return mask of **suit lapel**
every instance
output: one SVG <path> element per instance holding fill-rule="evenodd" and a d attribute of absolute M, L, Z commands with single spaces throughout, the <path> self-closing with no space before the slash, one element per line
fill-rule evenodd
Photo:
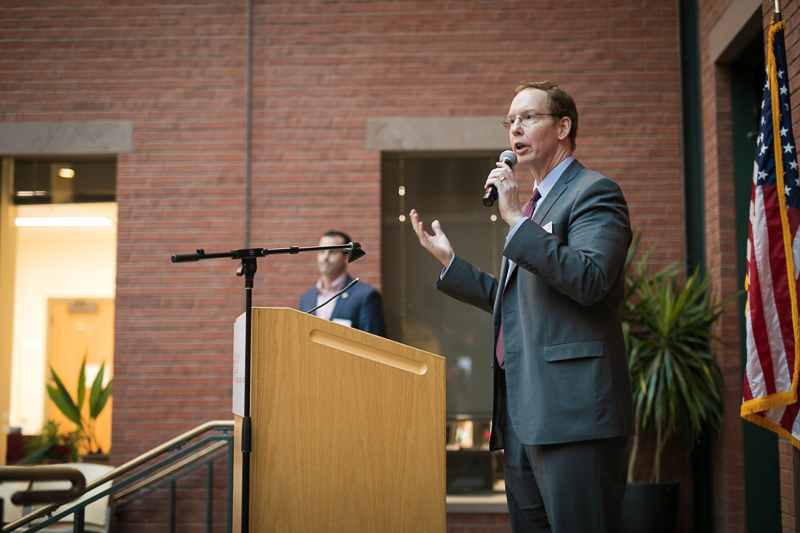
<path fill-rule="evenodd" d="M 503 283 L 503 291 L 508 284 L 506 281 L 507 279 L 510 280 L 512 275 L 516 272 L 517 264 L 504 257 L 505 261 L 504 262 L 504 268 L 501 270 L 505 271 L 508 270 L 508 275 L 500 275 Z"/>
<path fill-rule="evenodd" d="M 568 188 L 573 180 L 584 167 L 579 161 L 573 160 L 557 181 L 544 199 L 532 218 L 533 222 L 540 226 L 552 207 L 558 199 Z"/>
<path fill-rule="evenodd" d="M 495 304 L 495 316 L 500 316 L 496 313 L 498 313 L 503 292 L 505 291 L 506 283 L 507 275 L 508 277 L 509 266 L 512 268 L 516 266 L 516 265 L 508 260 L 505 256 L 501 256 L 502 260 L 500 276 L 499 281 L 499 285 L 500 291 L 498 289 Z"/>

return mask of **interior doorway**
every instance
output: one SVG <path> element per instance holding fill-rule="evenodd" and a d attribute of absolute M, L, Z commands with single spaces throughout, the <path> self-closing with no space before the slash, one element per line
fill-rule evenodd
<path fill-rule="evenodd" d="M 734 190 L 736 206 L 736 243 L 746 243 L 749 225 L 750 200 L 752 188 L 755 156 L 764 80 L 765 78 L 764 37 L 760 31 L 730 64 L 731 84 L 731 106 L 735 185 Z M 742 427 L 744 451 L 744 464 L 747 531 L 776 532 L 781 531 L 781 488 L 778 441 L 777 434 L 742 419 Z M 742 245 L 737 251 L 738 287 L 744 287 L 746 255 L 746 246 Z M 741 372 L 743 377 L 746 360 L 746 330 L 744 313 L 740 313 Z M 746 294 L 739 295 L 739 309 L 745 309 Z"/>
<path fill-rule="evenodd" d="M 116 160 L 113 156 L 65 156 L 3 158 L 0 195 L 0 316 L 5 317 L 0 343 L 0 412 L 2 416 L 1 439 L 6 443 L 6 433 L 37 434 L 49 420 L 60 421 L 62 434 L 70 432 L 72 424 L 67 422 L 49 398 L 46 387 L 51 380 L 49 366 L 53 364 L 66 386 L 75 390 L 83 354 L 87 352 L 87 376 L 90 384 L 102 361 L 106 362 L 105 382 L 112 378 L 113 366 L 113 338 L 117 243 L 117 206 L 115 202 Z M 101 449 L 109 451 L 111 410 L 109 401 L 100 419 Z M 84 311 L 96 306 L 99 318 Z M 5 450 L 0 446 L 0 465 L 6 459 Z M 84 336 L 91 331 L 92 341 Z"/>
<path fill-rule="evenodd" d="M 113 376 L 113 348 L 114 302 L 110 299 L 49 299 L 48 345 L 49 367 L 56 372 L 73 398 L 77 398 L 78 379 L 83 358 L 86 357 L 85 378 L 86 395 L 82 411 L 84 418 L 88 420 L 89 391 L 103 363 L 104 373 L 103 385 L 106 386 Z M 111 422 L 112 400 L 110 400 L 98 418 L 95 428 L 97 444 L 103 452 L 109 452 L 111 441 Z M 48 402 L 46 417 L 59 423 L 64 432 L 72 432 L 76 425 L 60 412 L 53 402 Z"/>

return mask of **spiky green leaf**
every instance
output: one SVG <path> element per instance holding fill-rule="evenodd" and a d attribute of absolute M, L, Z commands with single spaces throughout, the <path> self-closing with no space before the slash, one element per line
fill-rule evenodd
<path fill-rule="evenodd" d="M 90 407 L 91 410 L 90 415 L 92 419 L 96 419 L 102 412 L 111 395 L 112 389 L 113 379 L 111 379 L 105 388 L 98 388 L 98 392 L 96 396 L 93 395 L 92 401 Z M 94 384 L 93 386 L 93 392 L 94 390 Z"/>
<path fill-rule="evenodd" d="M 53 368 L 51 366 L 51 375 L 53 380 L 56 384 L 55 388 L 48 386 L 48 394 L 62 413 L 70 420 L 80 427 L 82 427 L 82 421 L 80 411 L 61 380 Z"/>
<path fill-rule="evenodd" d="M 77 401 L 76 405 L 80 413 L 81 409 L 82 410 L 85 397 L 85 373 L 86 361 L 88 349 L 86 353 L 85 351 L 80 370 L 77 387 Z"/>
<path fill-rule="evenodd" d="M 98 412 L 98 403 L 102 390 L 102 383 L 104 378 L 105 368 L 105 363 L 103 362 L 93 382 L 90 393 L 89 405 L 90 411 L 90 419 L 96 419 L 102 409 L 102 407 Z"/>

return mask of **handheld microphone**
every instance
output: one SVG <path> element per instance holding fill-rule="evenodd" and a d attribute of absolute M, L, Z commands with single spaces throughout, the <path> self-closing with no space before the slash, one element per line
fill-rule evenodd
<path fill-rule="evenodd" d="M 345 292 L 359 281 L 360 278 L 354 278 L 350 283 L 337 293 L 323 303 L 315 307 L 306 313 L 310 314 L 322 307 L 326 305 L 339 296 Z"/>
<path fill-rule="evenodd" d="M 491 207 L 498 198 L 498 192 L 495 185 L 489 185 L 491 186 L 487 189 L 483 198 L 483 204 L 488 207 Z M 499 157 L 499 161 L 507 164 L 512 170 L 517 162 L 517 158 L 514 152 L 510 150 L 506 150 L 501 153 Z"/>

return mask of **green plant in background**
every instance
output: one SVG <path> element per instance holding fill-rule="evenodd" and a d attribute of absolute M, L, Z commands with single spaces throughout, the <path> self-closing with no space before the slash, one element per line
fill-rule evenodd
<path fill-rule="evenodd" d="M 16 464 L 21 465 L 44 463 L 52 463 L 77 462 L 79 444 L 81 437 L 78 431 L 68 434 L 62 434 L 58 423 L 50 419 L 45 425 L 25 446 L 28 455 Z"/>
<path fill-rule="evenodd" d="M 649 433 L 655 435 L 655 449 L 650 482 L 661 483 L 661 456 L 665 445 L 674 436 L 690 451 L 707 431 L 714 435 L 721 424 L 723 411 L 722 394 L 723 380 L 718 364 L 709 351 L 709 343 L 717 338 L 710 333 L 711 326 L 721 315 L 723 306 L 730 300 L 715 302 L 709 287 L 710 280 L 707 276 L 701 278 L 697 270 L 679 287 L 680 270 L 674 264 L 654 274 L 647 264 L 655 245 L 651 247 L 631 272 L 632 257 L 636 253 L 641 235 L 637 235 L 628 256 L 627 294 L 623 309 L 637 433 L 633 440 L 629 462 L 628 481 L 632 482 L 641 433 Z"/>
<path fill-rule="evenodd" d="M 68 419 L 76 424 L 78 433 L 84 442 L 89 453 L 104 453 L 97 442 L 96 433 L 96 420 L 102 412 L 111 396 L 113 379 L 104 387 L 102 386 L 105 370 L 105 363 L 103 362 L 91 387 L 89 397 L 89 415 L 87 420 L 82 413 L 86 394 L 85 379 L 86 353 L 84 355 L 77 383 L 77 401 L 74 400 L 51 365 L 50 370 L 55 386 L 47 385 L 48 395 L 58 408 Z"/>

